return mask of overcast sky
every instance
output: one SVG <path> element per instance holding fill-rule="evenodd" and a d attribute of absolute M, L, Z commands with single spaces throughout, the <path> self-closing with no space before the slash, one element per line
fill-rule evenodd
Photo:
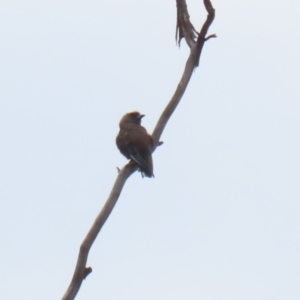
<path fill-rule="evenodd" d="M 77 300 L 267 300 L 300 300 L 300 101 L 300 18 L 300 2 L 295 0 L 227 0 L 213 0 L 217 18 L 208 32 L 219 36 L 206 42 L 200 63 L 181 102 L 163 133 L 164 144 L 153 155 L 155 179 L 142 178 L 137 172 L 128 180 L 117 204 L 91 250 L 88 261 L 93 271 L 84 282 L 77 296 Z M 146 115 L 142 124 L 151 132 L 180 79 L 189 51 L 183 39 L 180 49 L 175 43 L 176 1 L 139 0 L 71 0 L 2 0 L 0 4 L 0 133 L 1 137 L 0 158 L 0 237 L 1 243 L 0 300 L 46 300 L 61 299 L 72 277 L 80 245 L 107 197 L 117 175 L 117 167 L 123 167 L 127 161 L 119 152 L 115 145 L 118 123 L 124 113 L 137 110 Z M 207 15 L 201 0 L 189 0 L 188 6 L 193 24 L 199 30 Z"/>

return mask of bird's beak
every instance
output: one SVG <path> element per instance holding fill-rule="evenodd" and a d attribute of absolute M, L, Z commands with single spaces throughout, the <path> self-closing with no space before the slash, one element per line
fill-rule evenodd
<path fill-rule="evenodd" d="M 146 115 L 141 114 L 136 118 L 141 119 Z"/>

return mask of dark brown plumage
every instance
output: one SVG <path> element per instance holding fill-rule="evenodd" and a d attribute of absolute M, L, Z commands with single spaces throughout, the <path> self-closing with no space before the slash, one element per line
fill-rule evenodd
<path fill-rule="evenodd" d="M 145 176 L 150 177 L 154 177 L 153 173 L 152 150 L 152 137 L 148 134 L 146 130 L 141 124 L 141 119 L 145 116 L 137 112 L 132 112 L 124 115 L 119 123 L 120 129 L 119 133 L 116 139 L 116 143 L 119 150 L 127 159 L 131 159 L 135 161 L 139 166 L 140 170 Z"/>

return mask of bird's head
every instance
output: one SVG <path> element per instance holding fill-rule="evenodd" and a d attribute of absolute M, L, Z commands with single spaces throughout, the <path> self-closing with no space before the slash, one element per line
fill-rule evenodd
<path fill-rule="evenodd" d="M 120 122 L 120 126 L 132 123 L 139 125 L 141 124 L 141 120 L 145 115 L 138 113 L 140 112 L 135 111 L 133 112 L 132 112 L 125 114 L 122 118 Z"/>

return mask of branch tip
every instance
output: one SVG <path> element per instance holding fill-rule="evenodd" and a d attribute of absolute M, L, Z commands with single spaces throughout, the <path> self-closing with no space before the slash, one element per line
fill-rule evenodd
<path fill-rule="evenodd" d="M 85 267 L 83 278 L 83 279 L 87 279 L 85 278 L 92 272 L 92 268 L 90 267 Z"/>
<path fill-rule="evenodd" d="M 212 34 L 208 36 L 205 38 L 205 41 L 209 40 L 211 38 L 217 38 L 217 35 L 216 34 Z"/>

